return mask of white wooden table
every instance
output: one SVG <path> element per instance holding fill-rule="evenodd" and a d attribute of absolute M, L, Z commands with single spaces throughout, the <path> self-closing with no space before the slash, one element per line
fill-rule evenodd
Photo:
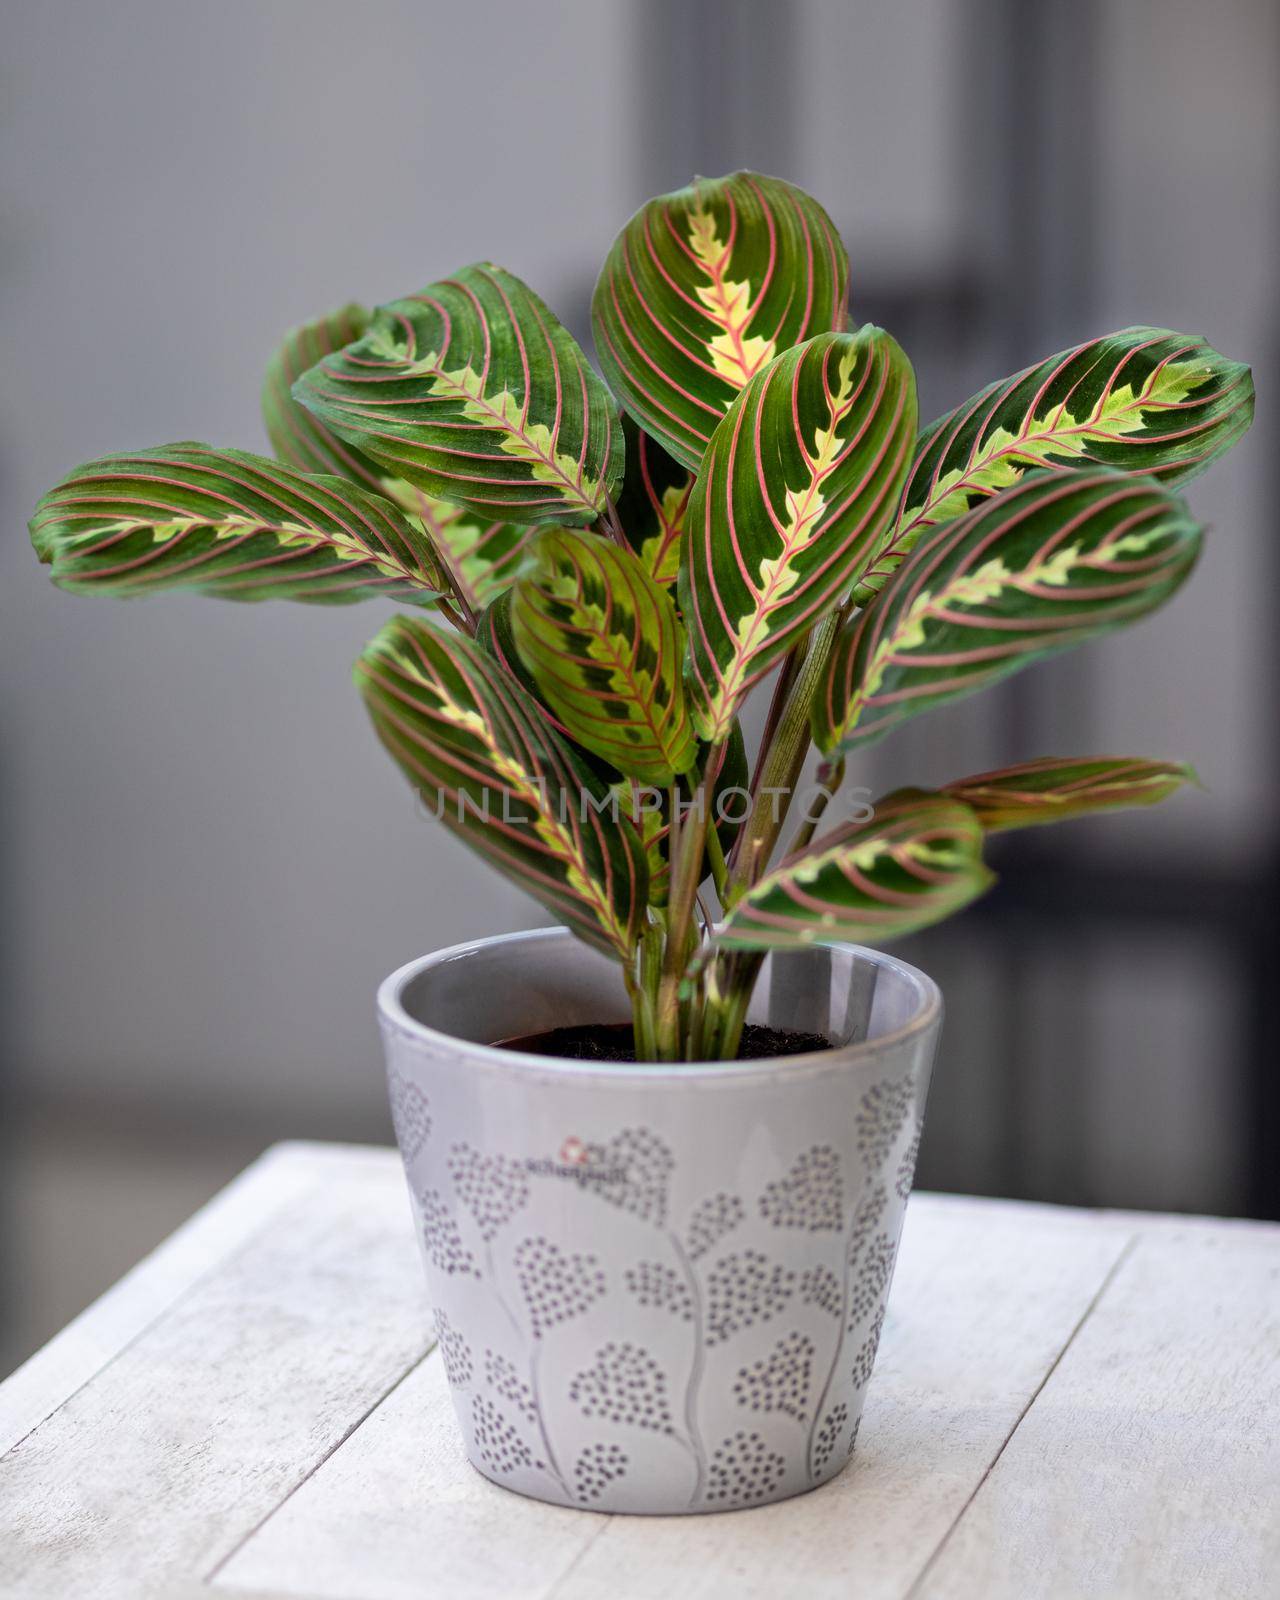
<path fill-rule="evenodd" d="M 612 1518 L 537 1505 L 491 1485 L 468 1468 L 456 1439 L 441 1365 L 427 1338 L 420 1273 L 397 1157 L 390 1151 L 300 1144 L 273 1149 L 0 1388 L 0 1594 L 8 1600 L 225 1600 L 278 1597 L 380 1600 L 747 1600 L 754 1596 L 1006 1600 L 1058 1597 L 1242 1600 L 1280 1597 L 1280 1227 L 917 1196 L 912 1200 L 880 1355 L 853 1464 L 838 1481 L 808 1496 L 756 1511 L 677 1519 Z"/>

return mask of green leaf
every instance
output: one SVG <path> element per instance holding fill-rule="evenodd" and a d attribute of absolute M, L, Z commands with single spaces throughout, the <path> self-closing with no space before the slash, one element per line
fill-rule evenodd
<path fill-rule="evenodd" d="M 480 617 L 475 637 L 478 645 L 499 664 L 510 677 L 514 678 L 532 699 L 544 717 L 564 739 L 572 741 L 566 726 L 542 700 L 534 677 L 517 650 L 511 618 L 511 590 L 502 593 L 488 606 Z M 610 782 L 618 775 L 607 763 L 600 763 L 600 770 L 607 774 Z"/>
<path fill-rule="evenodd" d="M 74 592 L 132 595 L 181 586 L 236 600 L 283 598 L 316 603 L 344 603 L 381 595 L 416 605 L 428 605 L 442 592 L 432 551 L 420 531 L 391 503 L 342 477 L 306 474 L 250 453 L 187 442 L 108 457 L 80 466 L 40 500 L 29 526 L 39 558 L 51 564 L 54 583 Z"/>
<path fill-rule="evenodd" d="M 457 504 L 431 496 L 399 478 L 339 436 L 293 397 L 292 387 L 311 367 L 364 335 L 371 316 L 362 306 L 353 304 L 290 331 L 269 362 L 262 395 L 264 421 L 277 457 L 290 464 L 310 472 L 335 472 L 391 498 L 421 525 L 452 582 L 452 587 L 473 613 L 478 613 L 513 582 L 531 528 L 481 517 Z"/>
<path fill-rule="evenodd" d="M 480 616 L 475 637 L 477 643 L 524 690 L 543 718 L 567 744 L 576 758 L 606 787 L 612 789 L 625 780 L 611 764 L 575 742 L 569 730 L 544 701 L 536 681 L 517 649 L 511 619 L 512 591 L 506 590 L 497 597 Z M 626 815 L 633 816 L 629 806 L 623 808 Z"/>
<path fill-rule="evenodd" d="M 848 272 L 847 254 L 829 217 L 815 200 L 782 180 L 741 172 L 716 180 L 696 180 L 691 186 L 648 202 L 627 223 L 610 249 L 594 294 L 592 310 L 597 353 L 610 384 L 632 416 L 680 462 L 696 471 L 714 430 L 737 392 L 783 350 L 816 334 L 844 327 Z"/>
<path fill-rule="evenodd" d="M 665 585 L 674 583 L 678 574 L 687 509 L 696 477 L 633 423 L 629 417 L 623 417 L 623 427 L 626 440 L 626 475 L 616 503 L 619 518 L 628 542 L 655 581 Z"/>
<path fill-rule="evenodd" d="M 539 298 L 515 276 L 491 264 L 476 264 L 414 295 L 377 309 L 363 338 L 309 370 L 294 386 L 295 397 L 329 428 L 390 471 L 434 496 L 457 502 L 486 518 L 509 518 L 519 523 L 592 521 L 602 514 L 623 470 L 623 442 L 616 406 L 576 343 Z"/>
<path fill-rule="evenodd" d="M 289 330 L 273 354 L 266 369 L 261 396 L 263 422 L 277 458 L 301 471 L 342 475 L 379 493 L 389 494 L 387 472 L 344 441 L 293 397 L 292 387 L 311 367 L 364 335 L 371 315 L 364 306 L 351 302 L 340 309 Z"/>
<path fill-rule="evenodd" d="M 453 579 L 453 586 L 473 613 L 479 614 L 514 583 L 534 528 L 506 522 L 491 522 L 459 505 L 410 490 L 415 497 L 417 513 L 425 531 Z"/>
<path fill-rule="evenodd" d="M 1076 346 L 990 386 L 933 424 L 920 436 L 895 535 L 859 590 L 860 600 L 874 592 L 929 527 L 961 515 L 987 497 L 1017 483 L 1026 471 L 1098 465 L 1125 472 L 1150 474 L 1170 487 L 1198 474 L 1242 436 L 1253 420 L 1254 390 L 1249 367 L 1226 359 L 1199 338 L 1156 328 L 1134 327 Z"/>
<path fill-rule="evenodd" d="M 398 615 L 376 636 L 357 663 L 356 680 L 381 740 L 428 805 L 455 834 L 517 882 L 589 945 L 625 959 L 634 947 L 646 904 L 647 869 L 643 845 L 625 816 L 613 817 L 609 792 L 547 724 L 530 698 L 486 653 L 461 635 L 444 636 L 416 619 Z"/>
<path fill-rule="evenodd" d="M 1049 823 L 1094 813 L 1161 802 L 1187 783 L 1197 781 L 1194 769 L 1186 764 L 1141 758 L 1096 757 L 1088 758 L 1045 758 L 969 777 L 944 786 L 943 792 L 972 807 L 986 832 L 991 833 Z"/>
<path fill-rule="evenodd" d="M 667 903 L 670 877 L 669 847 L 670 819 L 668 792 L 621 777 L 613 784 L 624 812 L 636 825 L 645 844 L 649 865 L 649 904 L 660 907 Z M 741 728 L 736 722 L 727 741 L 717 749 L 702 747 L 700 761 L 720 758 L 719 770 L 713 786 L 711 809 L 720 850 L 727 856 L 745 820 L 749 805 L 750 770 Z"/>
<path fill-rule="evenodd" d="M 751 380 L 716 429 L 690 502 L 679 598 L 689 637 L 691 702 L 698 733 L 713 742 L 723 738 L 744 696 L 766 670 L 835 605 L 878 551 L 897 506 L 916 429 L 916 396 L 912 368 L 900 348 L 883 330 L 867 325 L 854 334 L 826 333 L 784 353 Z"/>
<path fill-rule="evenodd" d="M 698 752 L 686 708 L 681 672 L 682 632 L 671 601 L 634 554 L 597 536 L 567 529 L 542 529 L 531 544 L 527 568 L 512 591 L 511 622 L 517 649 L 538 685 L 539 693 L 579 744 L 610 762 L 622 775 L 664 787 L 691 766 Z"/>
<path fill-rule="evenodd" d="M 1173 594 L 1190 572 L 1201 543 L 1201 531 L 1181 501 L 1146 478 L 1105 471 L 1078 469 L 1051 474 L 1040 473 L 929 534 L 913 550 L 872 603 L 853 617 L 840 636 L 812 705 L 813 735 L 823 752 L 871 744 L 907 718 L 980 689 L 1038 660 L 1147 614 Z"/>
<path fill-rule="evenodd" d="M 881 800 L 871 821 L 849 823 L 782 861 L 738 902 L 715 939 L 717 948 L 790 949 L 849 941 L 880 944 L 946 918 L 987 890 L 995 879 L 981 860 L 982 828 L 972 810 L 952 798 L 909 791 Z"/>

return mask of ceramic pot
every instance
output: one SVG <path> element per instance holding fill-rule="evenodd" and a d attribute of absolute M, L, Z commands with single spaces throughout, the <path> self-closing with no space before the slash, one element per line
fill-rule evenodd
<path fill-rule="evenodd" d="M 873 1364 L 913 1171 L 942 1008 L 938 988 L 922 973 L 881 953 L 849 946 L 769 957 L 749 1017 L 772 1026 L 827 1034 L 837 1048 L 754 1063 L 598 1066 L 497 1049 L 491 1042 L 570 1024 L 628 1021 L 627 1001 L 617 967 L 557 928 L 456 946 L 407 965 L 384 982 L 378 997 L 394 1119 L 422 1248 L 436 1335 L 471 1463 L 493 1482 L 548 1502 L 606 1512 L 675 1513 L 733 1509 L 786 1498 L 830 1480 L 850 1459 Z"/>

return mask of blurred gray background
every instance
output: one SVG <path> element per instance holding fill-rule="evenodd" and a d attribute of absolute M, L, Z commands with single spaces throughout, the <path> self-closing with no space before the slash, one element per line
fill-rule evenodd
<path fill-rule="evenodd" d="M 647 195 L 743 165 L 783 174 L 817 194 L 843 231 L 853 261 L 853 314 L 891 326 L 918 364 L 926 416 L 1067 343 L 1136 321 L 1174 326 L 1256 364 L 1260 423 L 1188 496 L 1214 533 L 1194 583 L 1155 621 L 910 730 L 851 775 L 855 783 L 939 779 L 1038 754 L 1110 751 L 1191 758 L 1208 785 L 1157 812 L 1014 840 L 1000 854 L 1006 882 L 983 908 L 906 949 L 943 979 L 950 1009 L 920 1177 L 926 1185 L 1085 1203 L 1280 1215 L 1277 1175 L 1275 577 L 1273 395 L 1277 348 L 1280 9 L 1270 0 L 884 0 L 540 0 L 365 0 L 9 2 L 0 82 L 3 580 L 0 722 L 0 1000 L 3 1004 L 0 1373 L 30 1351 L 264 1146 L 282 1136 L 388 1139 L 371 995 L 382 974 L 431 946 L 539 922 L 539 911 L 424 819 L 367 728 L 348 671 L 382 608 L 239 607 L 191 597 L 108 604 L 57 594 L 31 556 L 23 525 L 37 494 L 79 460 L 180 437 L 265 449 L 256 396 L 264 361 L 284 328 L 352 297 L 374 304 L 485 256 L 525 276 L 584 338 L 591 284 L 612 235 Z"/>

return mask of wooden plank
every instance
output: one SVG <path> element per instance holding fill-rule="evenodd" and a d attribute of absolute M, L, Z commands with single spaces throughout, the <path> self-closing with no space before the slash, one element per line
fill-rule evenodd
<path fill-rule="evenodd" d="M 1129 1229 L 1078 1213 L 920 1196 L 911 1202 L 899 1269 L 855 1463 L 846 1474 L 821 1491 L 781 1505 L 721 1516 L 611 1519 L 534 1504 L 493 1486 L 465 1468 L 437 1361 L 426 1361 L 242 1548 L 215 1578 L 219 1590 L 257 1589 L 323 1600 L 549 1600 L 595 1600 L 612 1593 L 634 1600 L 719 1600 L 784 1595 L 902 1597 L 967 1503 L 1126 1245 Z"/>
<path fill-rule="evenodd" d="M 259 1216 L 263 1227 L 218 1270 L 200 1279 L 0 1460 L 0 1584 L 26 1600 L 168 1596 L 174 1584 L 206 1575 L 324 1459 L 421 1357 L 428 1346 L 421 1274 L 399 1166 L 391 1152 L 320 1157 L 302 1153 L 308 1181 L 284 1210 Z M 245 1192 L 262 1198 L 268 1188 L 251 1184 Z"/>
<path fill-rule="evenodd" d="M 214 1577 L 216 1593 L 248 1589 L 344 1600 L 424 1600 L 439 1595 L 455 1600 L 511 1600 L 545 1594 L 609 1519 L 533 1501 L 491 1485 L 468 1465 L 457 1430 L 442 1363 L 434 1351 L 356 1433 Z"/>
<path fill-rule="evenodd" d="M 1142 1236 L 1019 1427 L 969 1509 L 912 1594 L 922 1600 L 1032 1600 L 1094 1594 L 1111 1600 L 1274 1599 L 1280 1592 L 1280 1230 L 1170 1229 L 1163 1226 Z"/>
<path fill-rule="evenodd" d="M 0 1457 L 99 1371 L 196 1282 L 215 1269 L 249 1239 L 271 1225 L 275 1213 L 333 1171 L 362 1172 L 384 1167 L 392 1153 L 360 1147 L 292 1142 L 272 1147 L 0 1385 Z"/>

